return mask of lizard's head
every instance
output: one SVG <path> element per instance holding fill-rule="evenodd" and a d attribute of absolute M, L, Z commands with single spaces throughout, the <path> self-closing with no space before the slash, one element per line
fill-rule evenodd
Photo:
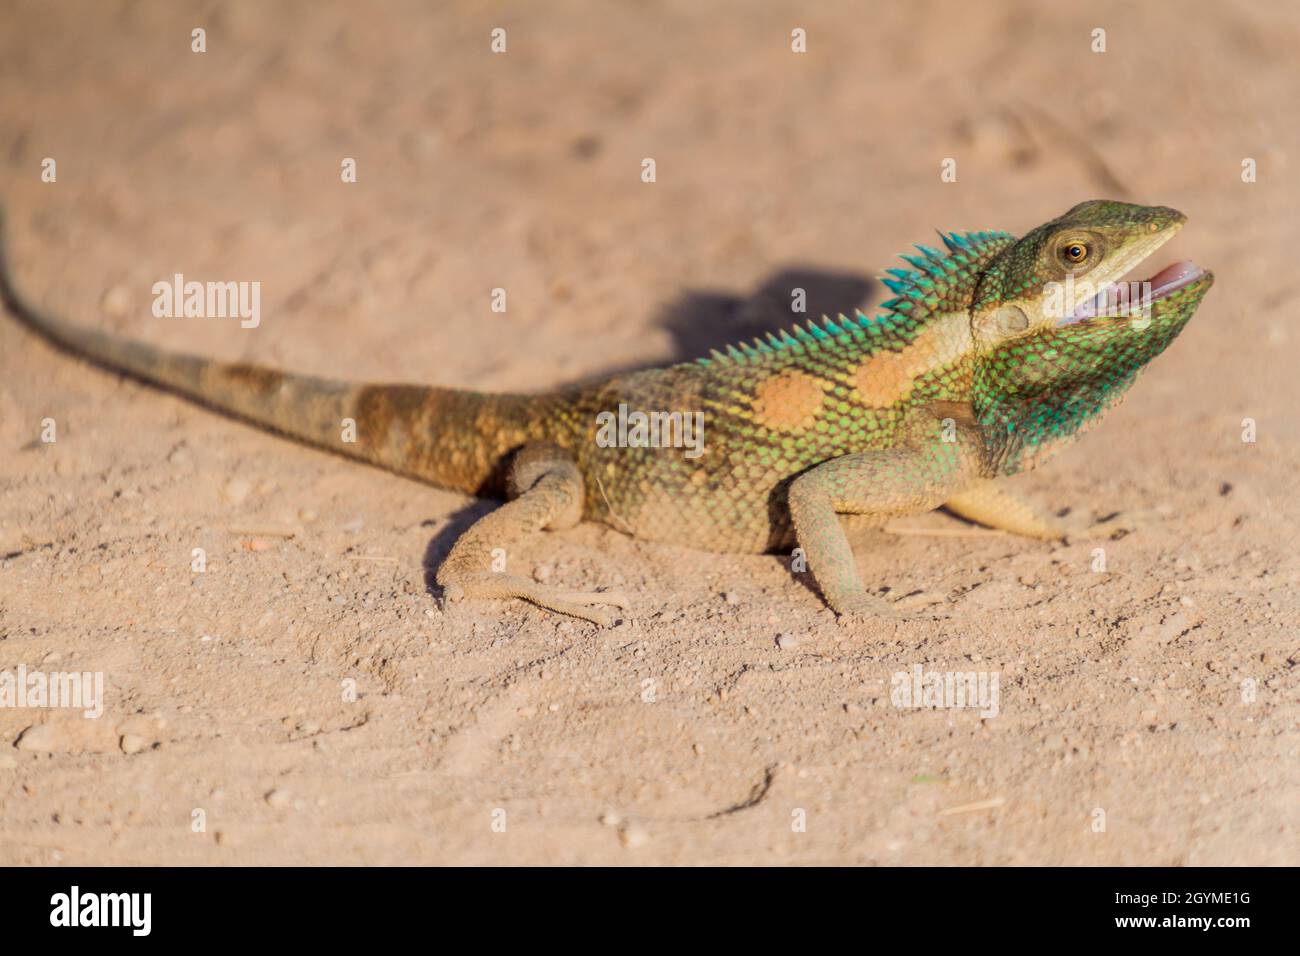
<path fill-rule="evenodd" d="M 1030 465 L 1074 435 L 1122 397 L 1140 370 L 1171 343 L 1195 311 L 1213 281 L 1212 274 L 1186 261 L 1167 267 L 1144 281 L 1131 281 L 1125 275 L 1176 234 L 1187 218 L 1175 209 L 1092 200 L 1035 229 L 994 257 L 978 282 L 971 308 L 971 328 L 974 341 L 974 407 L 984 428 L 1003 436 L 1002 467 L 1010 472 Z"/>

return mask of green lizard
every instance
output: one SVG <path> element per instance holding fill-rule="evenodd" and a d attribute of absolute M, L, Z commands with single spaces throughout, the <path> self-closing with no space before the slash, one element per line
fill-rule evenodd
<path fill-rule="evenodd" d="M 360 385 L 178 354 L 65 322 L 31 307 L 16 291 L 7 267 L 0 269 L 0 293 L 11 311 L 30 327 L 72 353 L 282 434 L 442 487 L 508 500 L 461 535 L 436 574 L 446 598 L 518 598 L 607 626 L 628 603 L 621 593 L 564 591 L 494 568 L 494 559 L 542 529 L 566 529 L 585 517 L 638 537 L 718 551 L 760 552 L 800 547 L 827 603 L 841 616 L 893 614 L 893 604 L 868 592 L 861 581 L 840 516 L 872 524 L 941 507 L 988 526 L 1049 540 L 1069 534 L 1064 522 L 1011 495 L 995 479 L 1033 467 L 1071 441 L 1124 395 L 1139 371 L 1178 336 L 1214 280 L 1189 262 L 1171 266 L 1151 278 L 1149 303 L 1106 290 L 1182 228 L 1185 216 L 1170 208 L 1091 200 L 1018 238 L 1002 232 L 943 233 L 944 252 L 923 246 L 883 280 L 896 294 L 875 317 L 831 318 L 685 364 L 629 373 L 540 395 L 491 394 L 415 385 Z"/>

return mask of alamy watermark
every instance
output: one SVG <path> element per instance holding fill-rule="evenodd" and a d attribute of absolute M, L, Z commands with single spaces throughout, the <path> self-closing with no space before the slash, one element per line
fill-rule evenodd
<path fill-rule="evenodd" d="M 899 709 L 978 709 L 981 718 L 989 719 L 998 716 L 1000 703 L 999 672 L 978 671 L 954 672 L 926 671 L 921 664 L 915 664 L 910 671 L 894 672 L 891 682 L 891 703 Z"/>
<path fill-rule="evenodd" d="M 1153 295 L 1150 281 L 1114 282 L 1098 286 L 1087 280 L 1076 282 L 1071 274 L 1061 282 L 1049 282 L 1044 285 L 1044 315 L 1052 319 L 1106 317 L 1127 317 L 1135 320 L 1134 324 L 1140 327 L 1150 324 Z M 1068 309 L 1069 303 L 1075 303 L 1073 310 Z"/>
<path fill-rule="evenodd" d="M 704 452 L 704 415 L 702 411 L 692 413 L 630 410 L 625 403 L 620 403 L 617 412 L 603 411 L 596 415 L 597 426 L 596 443 L 599 447 L 664 448 L 685 448 L 684 457 L 695 460 Z"/>
<path fill-rule="evenodd" d="M 0 707 L 19 708 L 82 709 L 84 718 L 95 719 L 103 715 L 103 672 L 53 672 L 48 674 L 38 670 L 29 671 L 25 665 L 19 664 L 16 674 L 8 670 L 0 671 Z"/>
<path fill-rule="evenodd" d="M 152 314 L 159 318 L 239 318 L 241 328 L 256 328 L 260 323 L 260 281 L 197 282 L 185 280 L 183 274 L 176 273 L 171 281 L 163 280 L 154 283 L 151 290 L 154 296 Z"/>
<path fill-rule="evenodd" d="M 49 921 L 52 927 L 129 927 L 135 937 L 150 936 L 152 894 L 147 892 L 100 893 L 82 892 L 79 886 L 74 884 L 67 893 L 57 893 L 50 897 L 51 910 Z"/>

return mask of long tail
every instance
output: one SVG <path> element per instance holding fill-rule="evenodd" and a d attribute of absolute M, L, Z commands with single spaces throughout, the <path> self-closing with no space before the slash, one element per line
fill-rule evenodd
<path fill-rule="evenodd" d="M 489 394 L 444 388 L 396 384 L 361 384 L 284 372 L 255 365 L 223 362 L 169 351 L 71 323 L 33 307 L 15 286 L 4 246 L 4 222 L 0 213 L 0 300 L 23 324 L 58 347 L 104 368 L 173 392 L 208 407 L 288 437 L 436 485 L 481 495 L 500 496 L 506 461 L 511 452 L 537 437 L 549 397 Z"/>

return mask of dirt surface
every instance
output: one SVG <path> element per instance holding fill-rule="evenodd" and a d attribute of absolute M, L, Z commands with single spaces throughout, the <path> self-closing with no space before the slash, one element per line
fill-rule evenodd
<path fill-rule="evenodd" d="M 17 277 L 33 299 L 76 320 L 187 351 L 352 378 L 535 390 L 621 368 L 665 363 L 785 321 L 790 287 L 807 286 L 816 312 L 885 298 L 873 277 L 935 228 L 1024 230 L 1089 197 L 1175 205 L 1191 222 L 1157 264 L 1193 256 L 1219 278 L 1191 325 L 1098 430 L 1017 486 L 1054 508 L 1137 519 L 1134 533 L 1098 544 L 1049 545 L 986 533 L 939 513 L 854 540 L 869 585 L 931 605 L 938 619 L 842 628 L 781 556 L 720 556 L 634 541 L 597 525 L 548 536 L 520 561 L 557 584 L 633 591 L 633 620 L 604 631 L 515 602 L 441 607 L 427 580 L 458 531 L 491 507 L 297 446 L 61 356 L 6 318 L 0 322 L 0 669 L 104 674 L 103 717 L 62 709 L 0 708 L 0 864 L 436 863 L 1291 864 L 1300 863 L 1296 478 L 1300 462 L 1296 249 L 1300 17 L 1297 4 L 692 4 L 383 4 L 7 2 L 0 11 L 0 183 Z M 153 317 L 151 286 L 172 276 L 262 282 L 261 323 Z M 998 676 L 999 713 L 893 707 L 892 678 L 915 668 Z M 506 28 L 506 53 L 490 52 L 492 28 Z M 807 30 L 807 53 L 791 52 L 792 29 Z M 344 158 L 357 160 L 357 182 L 340 181 Z M 490 310 L 494 288 L 507 289 L 507 312 Z M 191 52 L 191 29 L 202 26 L 207 52 Z M 41 181 L 43 158 L 56 159 L 57 182 Z"/>

